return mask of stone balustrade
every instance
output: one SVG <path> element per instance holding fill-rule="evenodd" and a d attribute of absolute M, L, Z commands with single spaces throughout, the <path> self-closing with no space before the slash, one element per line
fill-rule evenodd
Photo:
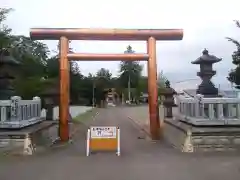
<path fill-rule="evenodd" d="M 39 97 L 35 97 L 31 100 L 22 100 L 21 97 L 17 96 L 13 96 L 10 100 L 0 100 L 0 118 L 1 116 L 0 123 L 0 128 L 8 128 L 12 129 L 16 128 L 20 128 L 28 126 L 44 120 L 45 119 L 41 117 L 41 100 Z"/>
<path fill-rule="evenodd" d="M 177 96 L 176 98 L 178 109 L 177 118 L 182 121 L 197 125 L 235 125 L 240 124 L 240 98 L 221 98 L 223 97 L 217 98 L 205 98 L 201 95 L 197 95 L 196 97 L 192 98 L 193 97 Z"/>

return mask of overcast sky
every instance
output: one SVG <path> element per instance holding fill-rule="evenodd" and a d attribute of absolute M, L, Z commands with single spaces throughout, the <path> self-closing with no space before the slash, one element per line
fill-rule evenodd
<path fill-rule="evenodd" d="M 29 35 L 29 29 L 35 27 L 44 27 L 87 28 L 152 28 L 180 28 L 184 29 L 184 37 L 182 41 L 158 42 L 157 47 L 157 55 L 158 71 L 163 70 L 169 77 L 174 82 L 188 78 L 196 78 L 197 65 L 192 65 L 190 62 L 200 56 L 203 49 L 207 48 L 209 52 L 223 59 L 223 61 L 214 66 L 218 74 L 215 79 L 221 83 L 226 80 L 226 76 L 228 72 L 232 67 L 231 60 L 231 54 L 236 47 L 224 38 L 229 36 L 240 40 L 240 29 L 236 28 L 233 20 L 240 19 L 240 0 L 223 0 L 219 1 L 203 0 L 200 1 L 192 0 L 132 0 L 52 0 L 0 0 L 0 6 L 13 8 L 16 10 L 10 14 L 6 23 L 13 29 L 13 34 L 20 34 Z M 143 42 L 125 42 L 74 41 L 71 46 L 74 50 L 79 52 L 104 53 L 120 53 L 124 51 L 129 43 L 137 52 L 146 52 L 146 44 Z M 79 62 L 79 66 L 83 74 L 91 72 L 96 72 L 100 67 L 108 68 L 114 75 L 118 74 L 118 62 Z M 50 50 L 56 50 L 56 41 L 43 41 L 49 45 Z M 146 65 L 143 73 L 146 74 Z"/>

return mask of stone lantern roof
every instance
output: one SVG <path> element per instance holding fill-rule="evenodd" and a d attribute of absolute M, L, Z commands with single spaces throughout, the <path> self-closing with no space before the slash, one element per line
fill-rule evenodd
<path fill-rule="evenodd" d="M 44 80 L 44 81 L 46 85 L 46 87 L 41 93 L 42 96 L 56 96 L 60 94 L 59 89 L 59 84 L 56 80 L 55 82 L 55 79 L 46 79 L 48 80 Z"/>
<path fill-rule="evenodd" d="M 219 62 L 223 59 L 219 58 L 217 58 L 217 57 L 213 55 L 209 55 L 208 50 L 204 49 L 202 53 L 202 56 L 201 56 L 194 61 L 190 62 L 193 64 L 211 64 Z"/>
<path fill-rule="evenodd" d="M 46 88 L 46 89 L 42 91 L 41 95 L 46 96 L 54 96 L 59 95 L 59 88 L 57 87 L 50 87 Z"/>
<path fill-rule="evenodd" d="M 170 96 L 178 93 L 171 87 L 169 80 L 168 82 L 168 79 L 165 83 L 165 87 L 162 89 L 161 90 L 160 94 L 162 95 L 169 96 L 170 94 Z"/>

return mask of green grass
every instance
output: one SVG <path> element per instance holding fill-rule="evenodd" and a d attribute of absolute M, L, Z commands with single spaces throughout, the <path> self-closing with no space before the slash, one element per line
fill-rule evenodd
<path fill-rule="evenodd" d="M 92 119 L 96 114 L 98 112 L 98 108 L 94 108 L 92 109 L 91 109 L 87 111 L 84 113 L 78 115 L 77 117 L 73 118 L 73 122 L 79 123 L 78 122 L 80 123 L 85 122 Z"/>

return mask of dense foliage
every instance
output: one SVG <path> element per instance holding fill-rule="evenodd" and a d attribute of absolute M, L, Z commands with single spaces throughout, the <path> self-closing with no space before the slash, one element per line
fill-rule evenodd
<path fill-rule="evenodd" d="M 28 37 L 20 35 L 11 35 L 11 29 L 4 22 L 12 9 L 8 9 L 0 8 L 0 49 L 7 49 L 16 60 L 20 62 L 20 66 L 16 70 L 16 78 L 14 84 L 17 95 L 18 95 L 25 99 L 30 99 L 34 96 L 41 96 L 42 92 L 49 88 L 49 84 L 53 86 L 59 83 L 59 60 L 57 55 L 51 55 L 50 51 L 46 45 L 38 41 L 33 41 Z M 94 102 L 99 103 L 105 99 L 106 88 L 115 88 L 120 96 L 128 97 L 129 93 L 131 95 L 131 99 L 138 99 L 141 95 L 141 93 L 147 93 L 147 77 L 142 77 L 142 65 L 140 65 L 138 61 L 122 61 L 119 66 L 120 77 L 112 77 L 112 75 L 106 68 L 100 68 L 96 74 L 89 74 L 88 76 L 84 76 L 80 71 L 77 62 L 70 62 L 70 81 L 71 103 L 91 105 L 94 97 Z M 130 45 L 124 53 L 134 53 L 134 51 Z M 166 80 L 164 79 L 160 79 L 161 82 Z M 160 87 L 163 83 L 159 83 Z M 58 84 L 56 88 L 58 89 Z M 57 48 L 58 50 L 59 44 Z"/>
<path fill-rule="evenodd" d="M 240 89 L 240 42 L 232 38 L 226 38 L 230 41 L 236 45 L 236 50 L 233 52 L 232 57 L 232 62 L 236 67 L 230 71 L 229 76 L 227 78 L 230 82 L 235 84 L 236 85 L 235 87 L 239 89 Z M 240 28 L 240 21 L 235 21 L 237 27 Z"/>

